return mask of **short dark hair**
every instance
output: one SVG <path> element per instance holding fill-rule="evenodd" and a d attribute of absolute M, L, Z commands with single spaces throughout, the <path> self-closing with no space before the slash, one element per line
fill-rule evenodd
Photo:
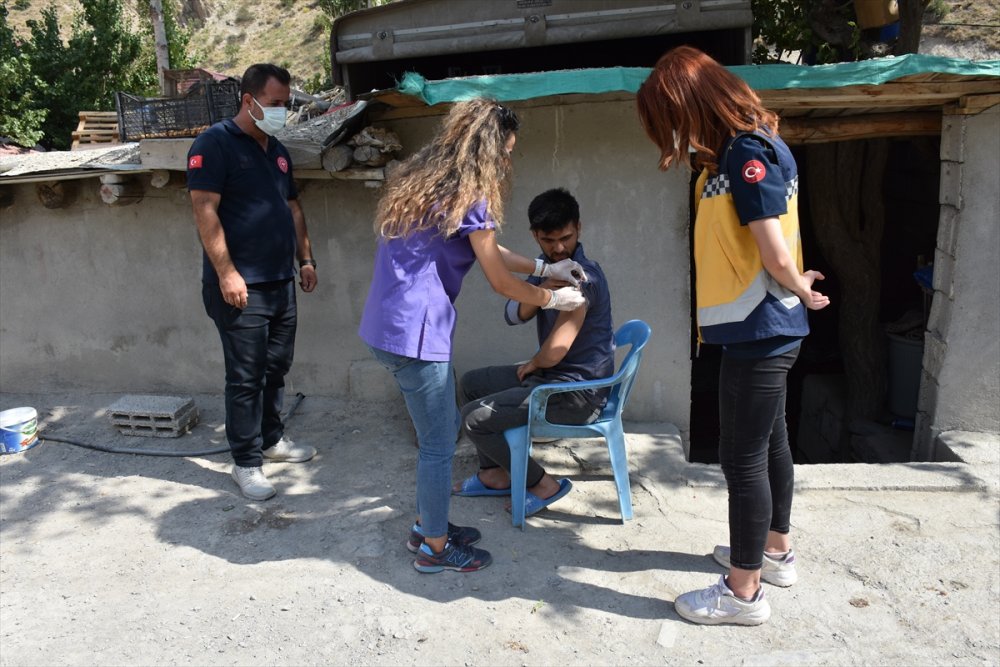
<path fill-rule="evenodd" d="M 240 97 L 248 93 L 254 96 L 262 92 L 270 78 L 276 78 L 281 84 L 286 86 L 290 85 L 291 78 L 289 72 L 284 68 L 273 64 L 263 63 L 259 63 L 250 66 L 244 73 L 241 80 L 240 93 Z"/>
<path fill-rule="evenodd" d="M 571 223 L 579 223 L 579 205 L 573 196 L 564 188 L 554 188 L 537 195 L 531 202 L 528 208 L 528 214 L 531 231 L 551 232 L 562 228 Z"/>

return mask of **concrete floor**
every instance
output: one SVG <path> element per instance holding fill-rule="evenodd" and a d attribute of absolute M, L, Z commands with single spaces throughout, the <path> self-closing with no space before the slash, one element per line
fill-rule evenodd
<path fill-rule="evenodd" d="M 628 424 L 635 520 L 622 524 L 605 451 L 599 441 L 562 441 L 536 448 L 549 472 L 572 477 L 575 490 L 552 508 L 530 519 L 525 532 L 512 528 L 501 498 L 454 498 L 452 521 L 481 528 L 495 562 L 479 574 L 416 574 L 403 543 L 412 518 L 415 453 L 408 424 L 397 409 L 307 396 L 289 424 L 290 435 L 316 444 L 320 454 L 309 464 L 269 464 L 266 469 L 280 495 L 263 503 L 249 502 L 235 492 L 226 455 L 164 458 L 103 453 L 50 441 L 0 462 L 0 665 L 446 664 L 579 665 L 605 664 L 884 665 L 1000 664 L 1000 546 L 997 442 L 976 448 L 976 463 L 798 466 L 793 532 L 801 580 L 790 589 L 766 588 L 773 619 L 759 628 L 696 626 L 679 619 L 671 603 L 679 593 L 713 583 L 723 571 L 708 556 L 714 544 L 727 541 L 726 492 L 718 467 L 685 463 L 677 430 L 668 424 Z M 2 406 L 33 405 L 42 416 L 42 433 L 119 447 L 152 447 L 188 452 L 223 445 L 221 396 L 195 396 L 202 422 L 179 440 L 118 436 L 103 412 L 119 395 L 0 395 Z M 476 468 L 472 449 L 462 446 L 454 462 L 456 480 Z"/>

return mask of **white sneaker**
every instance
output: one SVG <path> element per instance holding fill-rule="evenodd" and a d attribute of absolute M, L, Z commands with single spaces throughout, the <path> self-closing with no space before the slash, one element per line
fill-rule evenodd
<path fill-rule="evenodd" d="M 721 576 L 718 583 L 708 588 L 689 592 L 678 596 L 674 602 L 675 609 L 680 616 L 694 623 L 714 625 L 723 624 L 750 625 L 760 625 L 770 618 L 770 608 L 762 587 L 752 601 L 745 601 L 735 596 L 725 583 L 725 577 Z"/>
<path fill-rule="evenodd" d="M 788 587 L 797 582 L 797 574 L 795 566 L 795 555 L 793 550 L 789 550 L 781 561 L 770 557 L 764 553 L 761 571 L 761 581 L 780 587 Z M 715 561 L 727 569 L 731 568 L 731 547 L 717 544 L 713 551 L 713 557 Z"/>
<path fill-rule="evenodd" d="M 253 500 L 265 500 L 275 495 L 276 491 L 264 475 L 261 467 L 241 467 L 234 464 L 231 475 L 240 488 L 244 496 Z"/>
<path fill-rule="evenodd" d="M 316 449 L 308 445 L 297 444 L 289 438 L 283 437 L 273 446 L 262 451 L 264 458 L 271 461 L 298 462 L 304 462 L 309 460 L 314 457 L 316 453 Z"/>

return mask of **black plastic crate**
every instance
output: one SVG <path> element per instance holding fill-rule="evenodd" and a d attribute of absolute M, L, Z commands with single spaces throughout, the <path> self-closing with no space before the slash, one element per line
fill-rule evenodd
<path fill-rule="evenodd" d="M 158 138 L 195 136 L 215 122 L 235 116 L 239 110 L 239 80 L 232 79 L 219 82 L 203 82 L 198 84 L 182 97 L 174 98 L 145 98 L 122 92 L 116 93 L 116 98 L 121 142 L 136 141 L 143 138 Z"/>

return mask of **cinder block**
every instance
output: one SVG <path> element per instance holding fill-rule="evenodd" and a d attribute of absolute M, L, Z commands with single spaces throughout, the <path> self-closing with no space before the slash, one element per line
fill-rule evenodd
<path fill-rule="evenodd" d="M 942 162 L 941 167 L 939 201 L 940 204 L 946 204 L 954 207 L 957 209 L 962 209 L 962 175 L 963 171 L 961 163 L 951 162 Z"/>
<path fill-rule="evenodd" d="M 965 132 L 966 123 L 963 116 L 945 115 L 942 119 L 940 157 L 941 161 L 964 162 Z"/>
<path fill-rule="evenodd" d="M 941 292 L 950 299 L 954 299 L 954 266 L 955 262 L 954 258 L 938 248 L 935 253 L 933 276 L 933 285 L 935 290 Z"/>
<path fill-rule="evenodd" d="M 937 248 L 949 255 L 954 257 L 956 254 L 958 224 L 960 219 L 959 211 L 955 207 L 947 205 L 940 206 L 939 224 L 937 238 Z"/>
<path fill-rule="evenodd" d="M 124 435 L 156 437 L 178 437 L 187 431 L 197 423 L 199 416 L 198 410 L 191 398 L 167 396 L 137 395 L 126 395 L 107 408 L 107 412 L 112 423 Z"/>
<path fill-rule="evenodd" d="M 946 340 L 946 332 L 951 320 L 951 315 L 953 300 L 943 292 L 935 290 L 928 319 L 927 327 L 927 331 L 937 336 L 943 340 Z"/>
<path fill-rule="evenodd" d="M 932 377 L 939 377 L 947 350 L 947 344 L 940 338 L 936 335 L 931 334 L 924 336 L 924 351 L 922 363 L 925 371 Z"/>

